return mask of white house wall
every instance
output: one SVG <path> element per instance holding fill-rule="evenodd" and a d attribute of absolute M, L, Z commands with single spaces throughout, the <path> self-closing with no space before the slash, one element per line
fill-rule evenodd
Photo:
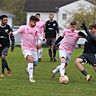
<path fill-rule="evenodd" d="M 26 16 L 27 20 L 26 22 L 28 23 L 29 19 L 31 15 L 35 15 L 36 13 L 40 13 L 41 17 L 41 21 L 42 20 L 46 22 L 49 18 L 49 13 L 47 12 L 27 12 L 27 18 Z M 54 13 L 54 19 L 58 20 L 57 19 L 57 13 Z"/>
<path fill-rule="evenodd" d="M 86 11 L 89 11 L 90 7 L 94 6 L 90 3 L 84 0 L 80 0 L 78 1 L 77 1 L 67 5 L 60 8 L 59 9 L 58 15 L 59 13 L 58 17 L 58 21 L 60 26 L 64 28 L 64 27 L 68 25 L 65 25 L 69 22 L 67 21 L 70 21 L 71 17 L 74 11 L 75 13 L 77 9 L 78 10 L 80 7 L 80 5 L 84 5 L 86 7 L 84 7 Z M 62 14 L 67 14 L 67 20 L 63 20 L 62 18 Z"/>
<path fill-rule="evenodd" d="M 8 17 L 8 23 L 12 28 L 12 17 Z"/>

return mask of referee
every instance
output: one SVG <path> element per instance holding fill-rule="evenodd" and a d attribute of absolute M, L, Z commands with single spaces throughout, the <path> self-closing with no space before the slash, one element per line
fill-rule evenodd
<path fill-rule="evenodd" d="M 15 41 L 13 36 L 9 36 L 9 32 L 13 32 L 12 31 L 11 27 L 7 24 L 8 20 L 8 17 L 5 15 L 1 15 L 0 18 L 1 23 L 0 26 L 0 55 L 2 63 L 2 70 L 1 77 L 4 77 L 4 73 L 5 69 L 6 68 L 8 72 L 8 76 L 11 76 L 11 69 L 10 69 L 6 60 L 6 55 L 7 57 L 8 50 L 10 46 L 10 39 L 12 42 L 11 47 L 11 51 L 14 51 L 14 47 Z"/>
<path fill-rule="evenodd" d="M 56 50 L 53 46 L 56 40 L 56 35 L 59 34 L 59 29 L 58 24 L 56 20 L 54 20 L 54 14 L 50 13 L 52 14 L 49 14 L 49 19 L 50 20 L 46 21 L 45 26 L 45 31 L 44 29 L 45 34 L 45 38 L 47 42 L 46 41 L 48 48 L 48 52 L 50 59 L 50 61 L 53 61 L 53 59 L 56 63 Z"/>

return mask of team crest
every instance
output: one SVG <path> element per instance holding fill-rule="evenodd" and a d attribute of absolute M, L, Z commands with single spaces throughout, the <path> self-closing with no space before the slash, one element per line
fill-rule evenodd
<path fill-rule="evenodd" d="M 8 33 L 8 29 L 5 29 L 5 32 Z"/>

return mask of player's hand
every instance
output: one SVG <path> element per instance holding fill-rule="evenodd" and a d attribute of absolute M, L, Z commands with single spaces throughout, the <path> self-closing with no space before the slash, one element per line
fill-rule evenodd
<path fill-rule="evenodd" d="M 12 32 L 9 32 L 8 36 L 9 35 L 13 36 L 13 33 Z"/>
<path fill-rule="evenodd" d="M 85 24 L 83 23 L 82 22 L 81 28 L 83 28 L 86 32 L 87 30 L 87 28 Z"/>

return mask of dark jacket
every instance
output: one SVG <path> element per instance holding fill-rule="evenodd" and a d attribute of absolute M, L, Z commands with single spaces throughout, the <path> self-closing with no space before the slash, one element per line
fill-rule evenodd
<path fill-rule="evenodd" d="M 55 20 L 52 21 L 48 20 L 45 24 L 45 29 L 44 30 L 45 34 L 45 38 L 56 38 L 57 33 L 59 33 L 59 29 L 57 21 Z"/>

